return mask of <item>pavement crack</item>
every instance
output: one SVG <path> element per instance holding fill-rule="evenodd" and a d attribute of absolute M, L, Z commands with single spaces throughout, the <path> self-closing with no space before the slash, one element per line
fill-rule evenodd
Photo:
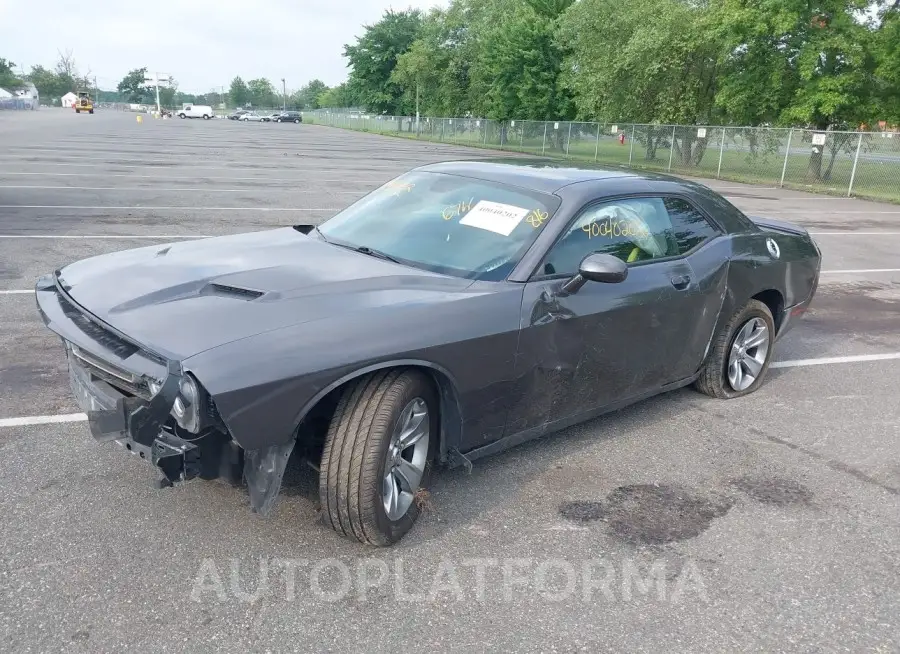
<path fill-rule="evenodd" d="M 724 415 L 695 402 L 689 402 L 689 404 L 704 413 L 736 427 L 744 428 L 751 433 L 761 437 L 772 443 L 780 445 L 801 453 L 823 463 L 835 471 L 847 474 L 864 483 L 875 486 L 895 496 L 900 496 L 900 488 L 895 487 L 878 480 L 855 467 L 841 461 L 833 459 L 813 450 L 771 434 L 760 428 L 751 426 L 745 427 L 732 420 Z"/>

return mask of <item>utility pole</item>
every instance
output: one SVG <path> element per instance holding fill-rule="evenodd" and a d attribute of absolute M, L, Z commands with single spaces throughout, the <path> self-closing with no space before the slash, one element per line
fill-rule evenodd
<path fill-rule="evenodd" d="M 99 89 L 98 85 L 97 78 L 95 75 L 94 77 L 95 97 L 94 104 L 97 105 L 99 104 Z"/>
<path fill-rule="evenodd" d="M 283 111 L 286 111 L 286 85 L 285 78 L 281 78 L 281 80 L 283 84 Z"/>

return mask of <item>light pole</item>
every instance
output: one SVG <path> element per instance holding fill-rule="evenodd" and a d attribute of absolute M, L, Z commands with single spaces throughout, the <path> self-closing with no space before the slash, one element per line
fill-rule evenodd
<path fill-rule="evenodd" d="M 287 110 L 286 109 L 286 85 L 285 78 L 281 78 L 281 80 L 283 84 L 283 111 Z"/>

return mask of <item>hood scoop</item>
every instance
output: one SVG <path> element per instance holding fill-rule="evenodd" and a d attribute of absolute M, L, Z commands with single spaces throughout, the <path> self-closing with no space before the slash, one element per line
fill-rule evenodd
<path fill-rule="evenodd" d="M 243 300 L 251 301 L 260 297 L 265 294 L 260 291 L 234 286 L 216 283 L 210 283 L 201 291 L 201 295 L 213 295 L 223 297 L 230 297 Z"/>

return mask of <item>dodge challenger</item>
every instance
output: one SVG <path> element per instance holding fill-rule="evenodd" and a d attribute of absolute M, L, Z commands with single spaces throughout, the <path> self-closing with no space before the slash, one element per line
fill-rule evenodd
<path fill-rule="evenodd" d="M 379 547 L 396 543 L 415 523 L 431 470 L 437 465 L 471 467 L 473 460 L 687 384 L 714 398 L 739 398 L 761 387 L 776 344 L 810 305 L 819 282 L 820 250 L 804 228 L 777 220 L 748 216 L 706 186 L 661 175 L 537 163 L 449 162 L 418 167 L 381 186 L 323 223 L 138 248 L 77 261 L 37 280 L 36 299 L 43 322 L 62 339 L 73 392 L 97 441 L 117 443 L 157 467 L 159 488 L 190 480 L 221 478 L 247 487 L 252 510 L 267 516 L 275 503 L 292 452 L 318 470 L 324 522 L 348 538 Z"/>

